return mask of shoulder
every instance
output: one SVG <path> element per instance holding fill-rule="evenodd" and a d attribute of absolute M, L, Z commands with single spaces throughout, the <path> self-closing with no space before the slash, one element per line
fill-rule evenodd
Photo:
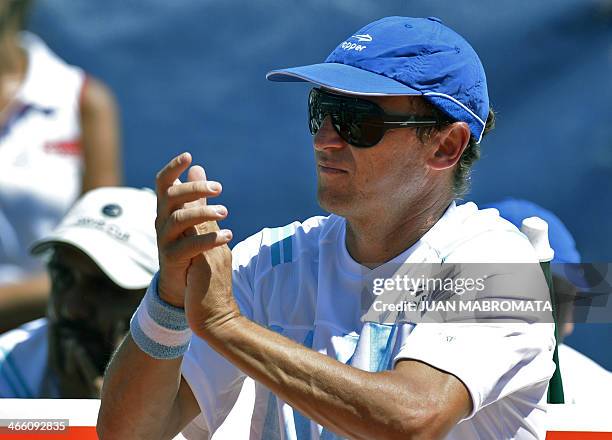
<path fill-rule="evenodd" d="M 107 85 L 100 80 L 89 75 L 87 75 L 83 85 L 80 100 L 81 113 L 84 118 L 90 116 L 93 118 L 100 115 L 102 113 L 115 112 L 117 105 L 113 94 Z"/>
<path fill-rule="evenodd" d="M 44 40 L 37 35 L 29 31 L 22 31 L 20 34 L 20 44 L 24 50 L 28 53 L 29 61 L 34 63 L 38 67 L 39 64 L 53 70 L 52 74 L 57 70 L 71 71 L 76 73 L 80 73 L 84 72 L 81 68 L 68 63 L 54 52 L 45 42 Z"/>
<path fill-rule="evenodd" d="M 0 397 L 25 398 L 37 398 L 39 394 L 39 386 L 46 370 L 47 348 L 47 320 L 44 318 L 28 323 L 14 330 L 8 332 L 0 336 Z"/>
<path fill-rule="evenodd" d="M 536 253 L 526 236 L 519 231 L 513 224 L 502 218 L 495 209 L 488 209 L 480 210 L 472 201 L 459 206 L 451 206 L 442 219 L 444 223 L 432 241 L 442 258 L 449 262 L 479 262 L 530 263 L 539 262 Z"/>
<path fill-rule="evenodd" d="M 57 107 L 67 103 L 72 107 L 76 107 L 86 75 L 82 69 L 67 63 L 53 52 L 38 36 L 29 32 L 21 32 L 20 37 L 21 45 L 28 54 L 28 66 L 25 80 L 20 92 L 20 97 L 29 102 L 33 102 L 43 106 Z"/>
<path fill-rule="evenodd" d="M 612 372 L 607 370 L 585 355 L 565 344 L 559 344 L 559 353 L 560 363 L 564 372 L 580 372 L 579 375 L 583 377 L 587 377 L 594 381 L 595 379 L 607 381 L 612 386 Z"/>
<path fill-rule="evenodd" d="M 569 346 L 565 344 L 559 344 L 559 359 L 565 395 L 566 403 L 579 404 L 586 405 L 600 402 L 606 404 L 603 399 L 612 391 L 612 373 L 604 368 L 588 357 Z"/>
<path fill-rule="evenodd" d="M 299 257 L 302 253 L 318 249 L 319 242 L 338 222 L 339 218 L 334 216 L 314 216 L 302 222 L 296 221 L 282 227 L 266 228 L 237 244 L 232 251 L 234 266 L 247 266 L 254 258 L 265 259 L 272 266 L 292 261 Z"/>
<path fill-rule="evenodd" d="M 16 346 L 24 343 L 31 339 L 41 335 L 46 335 L 47 329 L 47 322 L 46 318 L 42 318 L 27 323 L 16 329 L 12 330 L 0 335 L 0 349 L 5 353 L 9 352 Z M 3 361 L 0 358 L 0 363 Z"/>

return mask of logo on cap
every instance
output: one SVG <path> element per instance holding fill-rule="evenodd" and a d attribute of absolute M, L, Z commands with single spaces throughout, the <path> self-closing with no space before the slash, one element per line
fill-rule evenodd
<path fill-rule="evenodd" d="M 105 216 L 110 217 L 119 217 L 122 213 L 122 207 L 116 204 L 107 204 L 109 205 L 105 205 L 102 209 L 102 212 Z"/>
<path fill-rule="evenodd" d="M 349 51 L 353 50 L 359 52 L 367 48 L 367 46 L 359 44 L 353 42 L 345 41 L 340 46 L 343 50 Z M 370 42 L 374 39 L 368 34 L 356 34 L 349 38 L 354 39 L 360 42 Z"/>
<path fill-rule="evenodd" d="M 367 34 L 358 34 L 351 37 L 352 38 L 353 38 L 360 42 L 371 42 L 373 38 L 372 37 L 371 35 Z"/>

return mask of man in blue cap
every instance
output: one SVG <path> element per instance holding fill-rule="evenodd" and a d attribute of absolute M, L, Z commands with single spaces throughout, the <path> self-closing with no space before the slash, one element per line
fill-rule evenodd
<path fill-rule="evenodd" d="M 100 438 L 170 438 L 181 429 L 187 438 L 205 438 L 214 433 L 233 404 L 246 374 L 256 381 L 256 399 L 251 420 L 251 439 L 396 439 L 400 438 L 497 439 L 544 439 L 546 388 L 554 369 L 551 351 L 555 344 L 552 324 L 501 323 L 503 316 L 491 316 L 488 324 L 396 322 L 389 324 L 363 320 L 363 305 L 372 299 L 364 285 L 385 275 L 387 267 L 416 263 L 499 262 L 539 263 L 528 240 L 491 210 L 482 212 L 471 202 L 457 207 L 453 200 L 463 191 L 471 163 L 478 157 L 478 144 L 492 122 L 484 70 L 476 53 L 464 39 L 435 18 L 388 17 L 369 24 L 340 43 L 324 63 L 270 72 L 267 79 L 278 81 L 305 81 L 314 84 L 309 97 L 309 127 L 313 137 L 320 205 L 333 214 L 259 232 L 229 250 L 231 231 L 218 229 L 215 222 L 228 216 L 226 207 L 205 203 L 222 192 L 220 183 L 209 181 L 187 152 L 173 159 L 157 176 L 158 210 L 157 226 L 160 269 L 131 323 L 131 332 L 111 361 L 104 384 L 98 427 Z M 189 167 L 187 183 L 176 180 Z"/>

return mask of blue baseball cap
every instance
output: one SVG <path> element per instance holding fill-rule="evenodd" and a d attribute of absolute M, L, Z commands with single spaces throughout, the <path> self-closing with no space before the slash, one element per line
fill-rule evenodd
<path fill-rule="evenodd" d="M 552 272 L 565 278 L 577 286 L 582 288 L 588 286 L 581 268 L 579 264 L 581 261 L 581 256 L 576 247 L 575 241 L 571 233 L 562 221 L 552 212 L 532 202 L 521 199 L 507 198 L 500 201 L 480 206 L 483 208 L 494 208 L 498 210 L 501 217 L 509 221 L 519 228 L 521 227 L 522 220 L 528 217 L 537 216 L 548 223 L 548 233 L 550 245 L 554 251 L 554 257 L 552 261 L 551 268 Z"/>
<path fill-rule="evenodd" d="M 576 247 L 575 241 L 572 235 L 563 222 L 552 212 L 530 201 L 512 198 L 507 198 L 500 201 L 480 206 L 483 208 L 494 208 L 498 210 L 501 217 L 509 221 L 519 228 L 521 227 L 522 220 L 529 217 L 536 216 L 547 222 L 548 226 L 549 242 L 554 251 L 554 257 L 551 263 L 580 263 L 581 257 Z"/>
<path fill-rule="evenodd" d="M 302 81 L 311 82 L 329 89 L 349 94 L 378 96 L 395 95 L 422 95 L 454 120 L 467 122 L 473 136 L 479 143 L 482 138 L 489 109 L 489 102 L 485 72 L 478 55 L 465 39 L 442 23 L 437 17 L 417 18 L 395 16 L 383 18 L 367 25 L 339 44 L 323 63 L 271 71 L 265 77 L 272 81 Z"/>

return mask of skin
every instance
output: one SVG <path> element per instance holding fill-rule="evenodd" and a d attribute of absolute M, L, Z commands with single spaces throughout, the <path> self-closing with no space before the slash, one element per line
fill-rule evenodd
<path fill-rule="evenodd" d="M 121 151 L 119 139 L 119 127 L 116 103 L 110 90 L 100 81 L 89 76 L 81 93 L 79 117 L 81 124 L 81 145 L 84 167 L 82 178 L 82 193 L 94 188 L 104 186 L 120 186 L 122 182 Z M 17 20 L 8 13 L 9 1 L 2 1 L 0 5 L 0 78 L 0 126 L 10 116 L 15 96 L 25 77 L 28 65 L 27 56 L 19 42 L 20 25 Z M 31 320 L 43 316 L 49 295 L 50 283 L 45 271 L 31 274 L 18 282 L 0 285 L 0 332 L 6 331 Z"/>
<path fill-rule="evenodd" d="M 424 145 L 418 140 L 415 129 L 398 129 L 387 131 L 381 143 L 371 148 L 352 148 L 332 128 L 329 116 L 314 139 L 314 146 L 318 180 L 317 193 L 320 205 L 326 210 L 347 218 L 347 248 L 354 259 L 364 265 L 376 266 L 398 255 L 417 241 L 437 221 L 454 197 L 451 184 L 453 165 L 457 162 L 469 139 L 469 131 L 464 123 L 453 124 L 448 130 L 438 133 Z M 382 106 L 388 114 L 423 114 L 424 105 L 420 98 L 404 97 L 369 97 L 368 99 Z M 377 222 L 372 222 L 372 213 L 385 213 L 376 217 Z"/>
<path fill-rule="evenodd" d="M 81 145 L 85 171 L 82 176 L 82 194 L 97 187 L 112 186 L 121 186 L 123 179 L 122 174 L 121 149 L 119 135 L 120 131 L 117 106 L 114 96 L 108 87 L 98 79 L 88 76 L 82 92 L 80 106 L 81 138 Z"/>
<path fill-rule="evenodd" d="M 176 179 L 191 163 L 191 155 L 183 154 L 169 163 L 157 176 L 158 210 L 157 228 L 161 267 L 159 293 L 164 300 L 185 309 L 191 329 L 236 366 L 313 420 L 345 437 L 354 439 L 441 438 L 460 420 L 471 412 L 471 400 L 465 387 L 456 377 L 419 362 L 408 360 L 399 362 L 394 370 L 372 373 L 353 368 L 307 348 L 256 324 L 240 314 L 232 295 L 231 276 L 231 253 L 226 244 L 231 237 L 230 231 L 219 230 L 215 222 L 227 217 L 227 211 L 206 204 L 206 198 L 218 196 L 221 188 L 213 189 L 200 166 L 191 167 L 185 185 Z M 314 138 L 317 166 L 319 203 L 326 209 L 347 219 L 347 248 L 357 262 L 374 266 L 397 255 L 419 239 L 440 217 L 452 199 L 452 170 L 469 141 L 469 129 L 465 123 L 455 123 L 434 134 L 425 144 L 419 142 L 413 129 L 388 130 L 382 141 L 372 149 L 358 149 L 344 143 L 327 120 Z M 180 374 L 180 360 L 155 361 L 139 350 L 129 335 L 111 362 L 104 385 L 98 428 L 99 438 L 170 438 L 199 412 L 193 394 Z M 407 113 L 418 110 L 420 103 L 416 97 L 385 98 L 371 98 L 389 113 Z M 141 392 L 153 389 L 145 406 L 141 401 Z M 128 370 L 147 371 L 140 375 L 128 374 Z"/>
<path fill-rule="evenodd" d="M 144 290 L 130 290 L 122 288 L 113 283 L 99 267 L 85 254 L 76 248 L 66 245 L 56 245 L 48 265 L 52 286 L 47 316 L 49 321 L 49 366 L 58 379 L 61 398 L 99 398 L 102 383 L 103 371 L 112 353 L 119 345 L 129 327 L 129 320 L 144 294 Z"/>
<path fill-rule="evenodd" d="M 554 274 L 552 276 L 554 291 L 556 299 L 558 314 L 557 319 L 560 330 L 559 335 L 561 344 L 563 339 L 573 333 L 574 327 L 573 310 L 574 312 L 574 301 L 576 300 L 577 292 L 576 286 L 565 277 Z"/>

